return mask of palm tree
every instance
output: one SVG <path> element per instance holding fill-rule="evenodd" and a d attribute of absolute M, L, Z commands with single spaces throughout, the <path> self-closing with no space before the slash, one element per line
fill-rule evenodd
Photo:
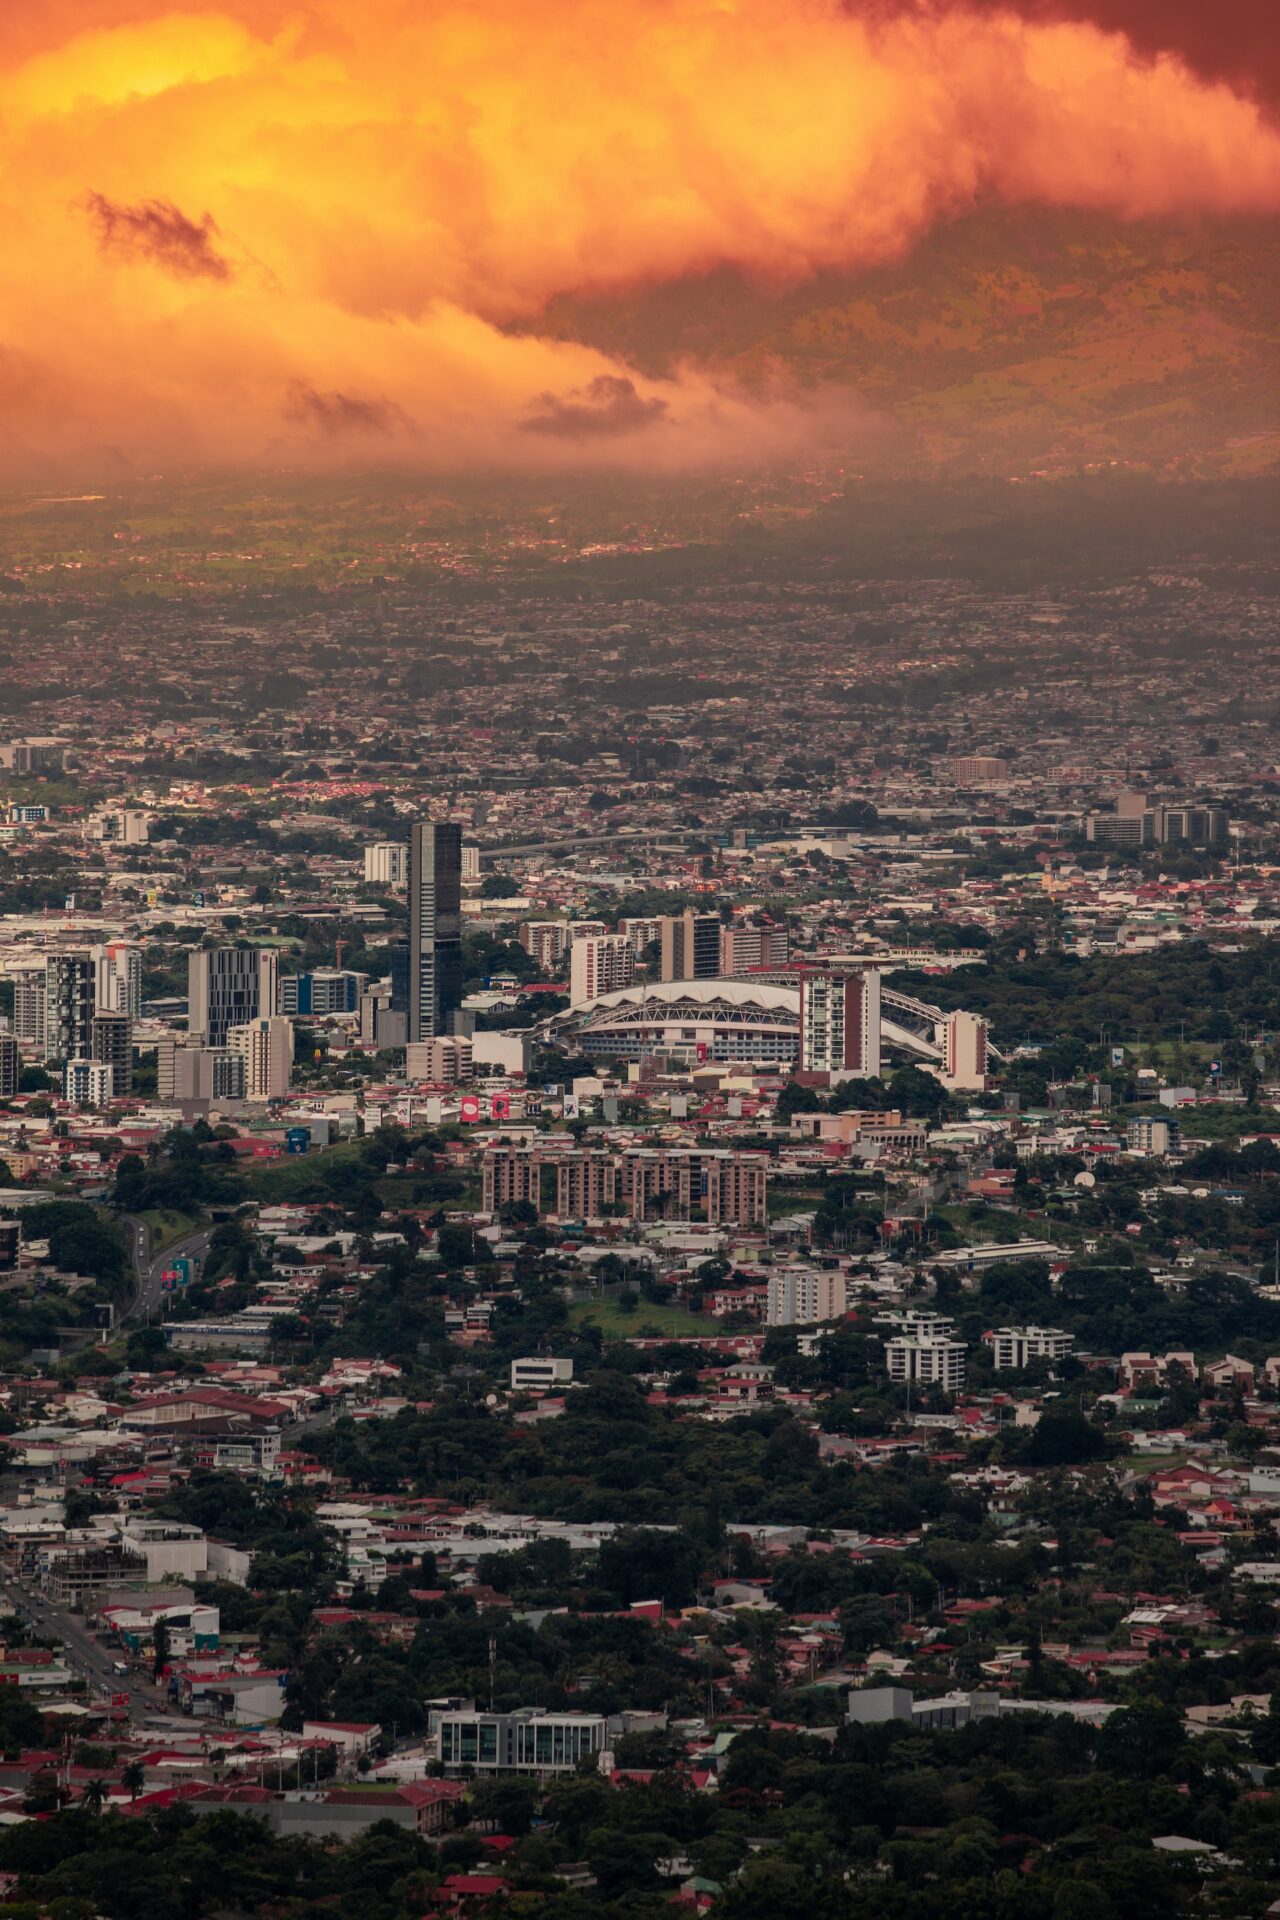
<path fill-rule="evenodd" d="M 142 1762 L 134 1760 L 130 1762 L 123 1768 L 121 1777 L 122 1783 L 129 1792 L 131 1804 L 135 1803 L 146 1782 L 146 1773 Z"/>
<path fill-rule="evenodd" d="M 107 1783 L 100 1778 L 94 1778 L 87 1782 L 83 1790 L 82 1803 L 95 1815 L 101 1815 L 108 1793 Z"/>

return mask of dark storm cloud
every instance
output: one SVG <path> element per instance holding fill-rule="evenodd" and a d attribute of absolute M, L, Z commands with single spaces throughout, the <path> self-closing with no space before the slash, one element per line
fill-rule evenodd
<path fill-rule="evenodd" d="M 100 192 L 89 192 L 83 204 L 96 229 L 101 250 L 129 258 L 148 259 L 180 277 L 229 280 L 232 268 L 213 243 L 219 237 L 217 224 L 207 212 L 198 221 L 191 219 L 169 200 L 151 199 L 128 205 L 113 201 Z"/>
<path fill-rule="evenodd" d="M 585 388 L 571 390 L 566 396 L 544 392 L 533 401 L 534 413 L 522 423 L 521 431 L 568 440 L 585 440 L 623 436 L 663 421 L 669 411 L 665 399 L 642 397 L 630 378 L 602 375 L 592 380 Z"/>
<path fill-rule="evenodd" d="M 351 434 L 373 434 L 386 435 L 399 431 L 407 425 L 406 417 L 398 406 L 384 398 L 363 397 L 336 390 L 319 390 L 305 381 L 295 381 L 290 386 L 284 408 L 285 416 L 294 423 L 314 427 L 326 436 L 335 437 Z"/>

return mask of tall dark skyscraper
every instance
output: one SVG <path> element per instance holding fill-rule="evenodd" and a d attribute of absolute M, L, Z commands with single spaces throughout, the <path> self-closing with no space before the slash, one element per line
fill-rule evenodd
<path fill-rule="evenodd" d="M 462 980 L 461 931 L 461 826 L 455 823 L 418 822 L 412 828 L 409 845 L 409 979 L 408 1040 L 414 1042 L 438 1037 L 450 1032 L 450 1016 L 460 1008 Z"/>

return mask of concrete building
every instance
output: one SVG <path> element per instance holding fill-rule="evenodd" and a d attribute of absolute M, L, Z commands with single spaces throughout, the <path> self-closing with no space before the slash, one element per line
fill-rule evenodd
<path fill-rule="evenodd" d="M 225 1048 L 210 1048 L 165 1034 L 157 1043 L 157 1099 L 162 1104 L 215 1103 L 219 1101 L 239 1101 L 245 1098 L 246 1071 L 244 1057 Z"/>
<path fill-rule="evenodd" d="M 232 1028 L 227 1035 L 227 1053 L 243 1062 L 244 1084 L 243 1098 L 249 1101 L 262 1102 L 284 1098 L 288 1094 L 291 1082 L 294 1046 L 293 1023 L 284 1015 L 270 1015 Z"/>
<path fill-rule="evenodd" d="M 510 1364 L 510 1387 L 513 1392 L 547 1393 L 572 1382 L 574 1367 L 572 1359 L 536 1355 L 513 1360 Z"/>
<path fill-rule="evenodd" d="M 481 879 L 480 862 L 481 854 L 480 847 L 475 842 L 463 842 L 461 849 L 461 877 L 464 882 L 473 882 Z"/>
<path fill-rule="evenodd" d="M 136 944 L 120 941 L 97 946 L 92 950 L 95 968 L 95 1007 L 100 1012 L 125 1013 L 136 1022 L 141 1016 L 142 994 L 142 948 Z"/>
<path fill-rule="evenodd" d="M 365 847 L 363 851 L 363 876 L 365 884 L 396 888 L 406 886 L 408 876 L 408 846 L 402 842 L 381 842 Z"/>
<path fill-rule="evenodd" d="M 1055 1361 L 1070 1354 L 1074 1336 L 1061 1330 L 1027 1326 L 1000 1328 L 983 1333 L 983 1343 L 990 1348 L 993 1364 L 997 1371 L 1022 1371 L 1033 1361 L 1045 1359 Z"/>
<path fill-rule="evenodd" d="M 998 756 L 973 755 L 953 757 L 950 762 L 951 777 L 955 784 L 962 787 L 1000 783 L 1008 779 L 1009 769 L 1007 760 Z"/>
<path fill-rule="evenodd" d="M 362 973 L 338 969 L 317 969 L 309 973 L 282 976 L 279 985 L 279 1012 L 291 1016 L 325 1018 L 337 1015 L 358 1013 L 362 995 L 368 984 L 368 976 Z"/>
<path fill-rule="evenodd" d="M 95 995 L 95 965 L 89 953 L 66 952 L 46 955 L 44 998 L 44 1056 L 47 1061 L 66 1061 L 75 1058 L 91 1058 L 92 1024 Z"/>
<path fill-rule="evenodd" d="M 142 810 L 126 808 L 104 808 L 89 817 L 86 830 L 89 838 L 100 843 L 124 846 L 146 845 L 149 841 L 150 815 Z"/>
<path fill-rule="evenodd" d="M 472 1709 L 433 1716 L 441 1763 L 447 1773 L 468 1769 L 480 1774 L 506 1772 L 548 1774 L 575 1772 L 580 1762 L 603 1750 L 606 1744 L 608 1723 L 603 1716 L 525 1708 L 509 1714 L 487 1713 Z"/>
<path fill-rule="evenodd" d="M 983 1091 L 987 1083 L 988 1033 L 986 1021 L 974 1014 L 957 1010 L 948 1016 L 942 1031 L 943 1065 L 939 1076 L 949 1089 Z"/>
<path fill-rule="evenodd" d="M 790 935 L 786 925 L 762 923 L 758 924 L 740 924 L 721 928 L 719 973 L 725 976 L 787 966 L 790 955 Z"/>
<path fill-rule="evenodd" d="M 966 1348 L 962 1342 L 939 1335 L 891 1338 L 885 1345 L 886 1364 L 889 1378 L 899 1384 L 928 1386 L 935 1385 L 949 1393 L 963 1390 L 966 1373 Z"/>
<path fill-rule="evenodd" d="M 470 1078 L 472 1071 L 472 1040 L 454 1035 L 408 1044 L 406 1051 L 406 1076 L 409 1081 L 425 1081 L 440 1085 L 455 1085 Z"/>
<path fill-rule="evenodd" d="M 719 976 L 721 923 L 718 914 L 699 914 L 689 909 L 678 915 L 661 917 L 659 937 L 661 946 L 660 976 L 663 982 L 710 979 Z"/>
<path fill-rule="evenodd" d="M 18 969 L 11 975 L 14 991 L 14 1005 L 11 1028 L 16 1039 L 33 1044 L 43 1050 L 45 1041 L 46 1019 L 46 968 L 42 966 Z"/>
<path fill-rule="evenodd" d="M 415 1043 L 449 1033 L 462 1000 L 461 913 L 461 828 L 457 823 L 417 821 L 410 830 L 408 878 L 409 899 L 408 1007 L 407 1040 Z"/>
<path fill-rule="evenodd" d="M 152 1584 L 174 1577 L 184 1580 L 193 1580 L 206 1574 L 208 1565 L 207 1541 L 201 1528 L 170 1520 L 154 1519 L 139 1515 L 128 1519 L 120 1532 L 124 1550 L 145 1560 L 147 1583 Z"/>
<path fill-rule="evenodd" d="M 224 1048 L 230 1030 L 263 1017 L 275 1016 L 278 1006 L 278 958 L 273 950 L 249 946 L 229 946 L 191 952 L 188 962 L 188 1033 L 206 1047 Z"/>
<path fill-rule="evenodd" d="M 1164 1157 L 1177 1151 L 1181 1143 L 1180 1123 L 1173 1118 L 1142 1115 L 1129 1120 L 1127 1131 L 1127 1144 L 1130 1151 L 1158 1157 Z"/>
<path fill-rule="evenodd" d="M 659 916 L 644 917 L 623 917 L 618 922 L 618 932 L 629 940 L 638 958 L 655 942 L 660 942 L 662 921 Z"/>
<path fill-rule="evenodd" d="M 541 969 L 548 973 L 554 973 L 568 952 L 576 931 L 604 933 L 603 922 L 577 927 L 567 919 L 545 919 L 523 922 L 519 929 L 519 941 Z"/>
<path fill-rule="evenodd" d="M 825 1073 L 838 1077 L 877 1077 L 881 1070 L 881 975 L 870 968 L 805 973 L 800 978 L 799 1066 L 803 1071 Z"/>
<path fill-rule="evenodd" d="M 1224 845 L 1229 837 L 1229 814 L 1222 808 L 1181 803 L 1169 805 L 1151 803 L 1144 792 L 1123 790 L 1117 797 L 1114 812 L 1093 811 L 1084 817 L 1085 836 L 1090 842 L 1139 848 L 1167 844 Z"/>
<path fill-rule="evenodd" d="M 575 1008 L 592 1004 L 603 995 L 625 989 L 631 985 L 635 976 L 635 950 L 625 935 L 593 935 L 574 938 L 570 951 L 570 1004 Z"/>
<path fill-rule="evenodd" d="M 91 1027 L 91 1058 L 112 1069 L 112 1095 L 117 1098 L 127 1097 L 131 1093 L 133 1084 L 133 1019 L 127 1011 L 110 1012 L 99 1010 L 93 1016 Z"/>
<path fill-rule="evenodd" d="M 769 1274 L 767 1285 L 766 1323 L 770 1326 L 815 1324 L 842 1318 L 847 1309 L 847 1280 L 843 1273 L 816 1269 L 780 1269 Z"/>
<path fill-rule="evenodd" d="M 77 1057 L 66 1061 L 64 1069 L 64 1096 L 68 1102 L 82 1110 L 100 1110 L 110 1105 L 113 1095 L 113 1075 L 111 1066 L 87 1057 Z"/>
<path fill-rule="evenodd" d="M 22 1065 L 18 1040 L 11 1033 L 2 1033 L 0 1037 L 0 1099 L 12 1098 L 19 1090 Z"/>
<path fill-rule="evenodd" d="M 763 1226 L 767 1216 L 768 1160 L 761 1152 L 632 1148 L 627 1150 L 511 1148 L 490 1148 L 483 1160 L 483 1209 L 492 1213 L 505 1204 L 523 1200 L 543 1213 L 541 1175 L 545 1168 L 555 1173 L 554 1219 L 591 1221 L 621 1215 L 637 1221 L 705 1219 L 711 1225 L 730 1223 L 744 1227 Z"/>

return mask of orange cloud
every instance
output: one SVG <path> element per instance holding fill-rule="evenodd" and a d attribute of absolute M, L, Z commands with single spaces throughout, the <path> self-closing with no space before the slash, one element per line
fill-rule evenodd
<path fill-rule="evenodd" d="M 592 351 L 538 338 L 537 311 L 551 294 L 583 284 L 618 288 L 724 262 L 780 279 L 894 256 L 936 220 L 984 198 L 1104 207 L 1129 216 L 1280 207 L 1280 137 L 1247 98 L 1084 22 L 942 3 L 862 12 L 828 0 L 437 0 L 240 4 L 189 12 L 120 0 L 38 0 L 0 76 L 0 353 L 7 400 L 0 448 L 12 473 L 109 447 L 131 458 L 295 458 L 316 447 L 394 442 L 407 459 L 612 459 L 631 444 L 660 461 L 790 442 L 813 414 L 783 401 L 763 412 L 696 371 L 656 384 Z"/>

